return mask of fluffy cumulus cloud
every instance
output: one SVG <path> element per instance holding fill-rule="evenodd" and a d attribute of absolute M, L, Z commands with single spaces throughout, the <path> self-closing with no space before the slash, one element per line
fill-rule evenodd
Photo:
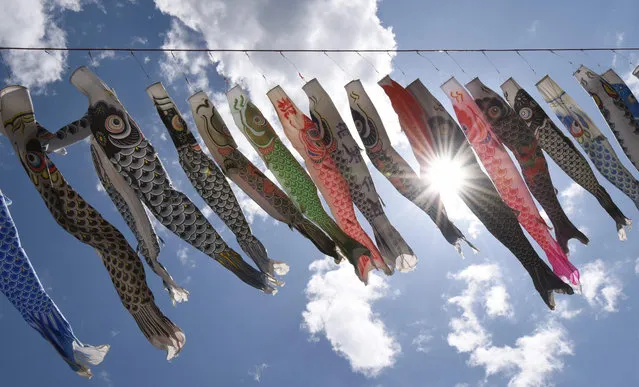
<path fill-rule="evenodd" d="M 83 5 L 97 2 L 82 0 L 22 0 L 18 1 L 6 0 L 0 0 L 0 7 L 5 15 L 11 15 L 11 17 L 5 17 L 0 25 L 0 45 L 7 46 L 25 46 L 29 47 L 44 46 L 51 46 L 66 47 L 66 34 L 59 24 L 58 14 L 64 11 L 70 11 L 77 12 L 82 10 Z M 11 83 L 17 83 L 32 88 L 36 91 L 41 90 L 49 83 L 60 80 L 65 70 L 67 59 L 67 53 L 60 51 L 43 52 L 17 51 L 5 51 L 2 58 L 11 70 L 10 78 L 5 81 Z"/>
<path fill-rule="evenodd" d="M 321 260 L 314 261 L 309 267 L 313 274 L 305 290 L 309 302 L 303 314 L 304 326 L 311 334 L 312 339 L 318 340 L 318 335 L 324 335 L 331 344 L 334 351 L 348 360 L 353 370 L 369 377 L 374 377 L 385 368 L 393 366 L 401 350 L 400 346 L 393 335 L 389 333 L 383 321 L 373 312 L 371 304 L 388 293 L 388 285 L 385 279 L 371 273 L 367 287 L 357 279 L 350 264 L 344 263 L 338 266 L 334 263 L 332 258 L 327 257 Z"/>
<path fill-rule="evenodd" d="M 581 186 L 574 182 L 572 182 L 568 187 L 560 192 L 559 196 L 561 200 L 563 209 L 567 215 L 573 215 L 577 212 L 578 204 L 579 199 L 583 197 L 585 190 Z"/>
<path fill-rule="evenodd" d="M 573 345 L 568 338 L 564 328 L 552 320 L 540 324 L 531 334 L 516 338 L 514 346 L 497 346 L 492 343 L 492 335 L 485 326 L 485 316 L 490 320 L 499 317 L 512 317 L 513 313 L 499 267 L 493 264 L 482 264 L 470 266 L 450 277 L 465 282 L 466 287 L 461 294 L 448 299 L 448 303 L 457 306 L 461 312 L 461 316 L 453 318 L 450 323 L 450 331 L 447 343 L 461 353 L 469 353 L 468 365 L 484 367 L 487 377 L 497 374 L 501 374 L 509 378 L 508 386 L 545 386 L 549 384 L 549 378 L 553 373 L 563 369 L 562 357 L 573 354 Z"/>
<path fill-rule="evenodd" d="M 582 292 L 589 305 L 594 308 L 600 311 L 609 313 L 618 311 L 618 301 L 624 297 L 622 281 L 615 275 L 614 270 L 607 266 L 602 260 L 598 259 L 596 261 L 586 264 L 581 271 Z"/>
<path fill-rule="evenodd" d="M 235 2 L 188 0 L 177 2 L 166 0 L 155 0 L 157 8 L 164 13 L 175 17 L 165 39 L 165 47 L 204 45 L 210 48 L 395 48 L 395 38 L 391 28 L 383 26 L 377 15 L 377 0 L 283 0 L 254 0 Z M 189 54 L 177 53 L 166 55 L 162 70 L 170 79 L 178 79 L 186 72 L 194 88 L 208 89 L 209 83 L 205 71 L 212 66 L 232 84 L 241 84 L 250 94 L 252 99 L 268 118 L 274 118 L 274 112 L 265 92 L 279 84 L 303 110 L 307 110 L 308 100 L 301 88 L 302 84 L 298 71 L 308 80 L 316 77 L 333 98 L 347 122 L 351 122 L 344 85 L 354 78 L 360 78 L 385 121 L 386 128 L 395 144 L 405 145 L 406 141 L 400 134 L 397 118 L 381 88 L 375 83 L 392 69 L 392 58 L 385 54 L 362 54 L 364 58 L 354 53 L 321 54 L 285 53 L 290 63 L 278 53 L 236 53 Z M 226 100 L 220 97 L 220 114 L 228 121 L 230 117 Z"/>

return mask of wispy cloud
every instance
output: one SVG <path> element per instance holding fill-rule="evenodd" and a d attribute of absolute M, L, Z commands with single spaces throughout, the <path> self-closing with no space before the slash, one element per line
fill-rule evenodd
<path fill-rule="evenodd" d="M 603 312 L 609 313 L 618 311 L 618 304 L 619 300 L 626 296 L 623 293 L 623 285 L 621 281 L 615 274 L 600 258 L 595 261 L 584 265 L 581 271 L 582 292 L 589 305 Z"/>
<path fill-rule="evenodd" d="M 102 61 L 106 60 L 107 59 L 114 59 L 116 56 L 115 52 L 110 50 L 105 50 L 107 51 L 100 51 L 99 53 L 95 54 L 91 54 L 90 62 L 90 66 L 95 67 L 99 67 Z"/>
<path fill-rule="evenodd" d="M 306 287 L 305 293 L 309 301 L 303 314 L 304 323 L 303 327 L 310 332 L 312 340 L 319 340 L 316 335 L 323 334 L 330 343 L 334 351 L 348 360 L 353 371 L 361 373 L 368 377 L 374 377 L 387 367 L 392 367 L 401 351 L 401 347 L 392 334 L 388 332 L 384 322 L 373 312 L 372 303 L 388 294 L 389 287 L 385 279 L 372 273 L 369 274 L 369 284 L 366 286 L 357 279 L 350 264 L 346 263 L 337 266 L 329 256 L 315 261 L 308 267 L 313 274 Z"/>
<path fill-rule="evenodd" d="M 189 249 L 188 247 L 182 247 L 177 251 L 177 255 L 180 262 L 183 266 L 190 268 L 195 268 L 196 264 L 194 260 L 190 257 L 189 252 L 188 253 Z"/>
<path fill-rule="evenodd" d="M 531 24 L 527 30 L 528 34 L 533 36 L 536 35 L 539 25 L 540 21 L 538 20 L 533 20 Z"/>
<path fill-rule="evenodd" d="M 148 38 L 140 36 L 134 36 L 131 41 L 131 44 L 134 45 L 146 45 L 148 42 Z"/>
<path fill-rule="evenodd" d="M 573 182 L 565 189 L 559 192 L 559 196 L 563 208 L 565 212 L 568 216 L 575 214 L 578 208 L 578 201 L 583 195 L 585 191 L 579 184 Z"/>
<path fill-rule="evenodd" d="M 466 282 L 466 289 L 459 295 L 448 299 L 448 303 L 457 306 L 462 313 L 460 317 L 453 318 L 449 324 L 451 331 L 448 336 L 448 344 L 461 353 L 469 353 L 469 365 L 475 367 L 484 367 L 487 376 L 502 374 L 509 378 L 508 386 L 547 386 L 550 375 L 564 368 L 562 357 L 573 354 L 573 345 L 569 340 L 563 326 L 551 320 L 541 324 L 530 334 L 516 338 L 514 346 L 495 346 L 492 342 L 492 336 L 485 326 L 485 319 L 480 317 L 478 310 L 483 311 L 489 319 L 514 316 L 508 300 L 507 293 L 502 281 L 501 271 L 497 265 L 491 264 L 471 265 L 450 278 Z"/>
<path fill-rule="evenodd" d="M 109 372 L 105 370 L 101 370 L 98 372 L 98 376 L 100 380 L 101 379 L 107 387 L 113 387 L 114 385 L 112 381 L 111 376 Z"/>
<path fill-rule="evenodd" d="M 267 363 L 262 363 L 260 364 L 255 366 L 253 370 L 248 371 L 248 374 L 253 377 L 254 380 L 259 383 L 261 382 L 263 373 L 269 366 Z"/>

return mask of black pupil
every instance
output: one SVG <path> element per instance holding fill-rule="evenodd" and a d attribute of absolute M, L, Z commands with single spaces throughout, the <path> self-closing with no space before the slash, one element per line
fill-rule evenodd
<path fill-rule="evenodd" d="M 120 124 L 120 120 L 116 118 L 113 120 L 114 125 L 118 125 Z"/>

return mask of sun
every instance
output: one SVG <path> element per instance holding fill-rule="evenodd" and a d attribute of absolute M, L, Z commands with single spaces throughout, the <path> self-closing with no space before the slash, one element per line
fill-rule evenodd
<path fill-rule="evenodd" d="M 444 197 L 456 195 L 463 186 L 466 178 L 464 171 L 459 161 L 446 157 L 441 157 L 436 159 L 431 163 L 427 177 L 428 181 L 432 184 L 432 187 Z"/>

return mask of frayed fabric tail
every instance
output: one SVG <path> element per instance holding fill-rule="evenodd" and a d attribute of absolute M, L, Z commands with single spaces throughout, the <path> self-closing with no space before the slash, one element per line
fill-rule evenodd
<path fill-rule="evenodd" d="M 167 360 L 171 360 L 178 355 L 185 343 L 186 339 L 185 335 L 182 330 L 178 327 L 165 316 L 153 302 L 149 302 L 144 305 L 140 306 L 138 310 L 132 314 L 138 326 L 150 343 L 157 348 L 167 352 Z"/>
<path fill-rule="evenodd" d="M 413 251 L 400 234 L 385 216 L 378 216 L 371 224 L 373 231 L 376 244 L 384 260 L 391 271 L 395 269 L 400 272 L 409 272 L 415 269 L 418 260 Z"/>
<path fill-rule="evenodd" d="M 552 272 L 548 266 L 545 263 L 528 270 L 533 281 L 535 288 L 538 292 L 545 303 L 552 311 L 555 308 L 554 293 L 570 294 L 574 294 L 573 288 L 568 284 L 563 281 Z"/>
<path fill-rule="evenodd" d="M 568 241 L 571 239 L 577 239 L 586 246 L 589 242 L 589 238 L 578 229 L 577 228 L 568 218 L 564 216 L 562 222 L 554 225 L 555 231 L 556 239 L 562 249 L 566 253 L 568 253 Z"/>
<path fill-rule="evenodd" d="M 76 340 L 72 345 L 75 363 L 79 365 L 79 368 L 76 373 L 91 380 L 93 375 L 90 369 L 90 366 L 95 366 L 101 364 L 110 349 L 109 345 L 92 346 L 83 344 Z"/>
<path fill-rule="evenodd" d="M 278 275 L 286 275 L 290 269 L 286 263 L 275 261 L 270 259 L 266 250 L 262 243 L 252 234 L 241 239 L 238 238 L 238 242 L 242 250 L 247 253 L 260 269 L 262 272 L 271 276 Z"/>

